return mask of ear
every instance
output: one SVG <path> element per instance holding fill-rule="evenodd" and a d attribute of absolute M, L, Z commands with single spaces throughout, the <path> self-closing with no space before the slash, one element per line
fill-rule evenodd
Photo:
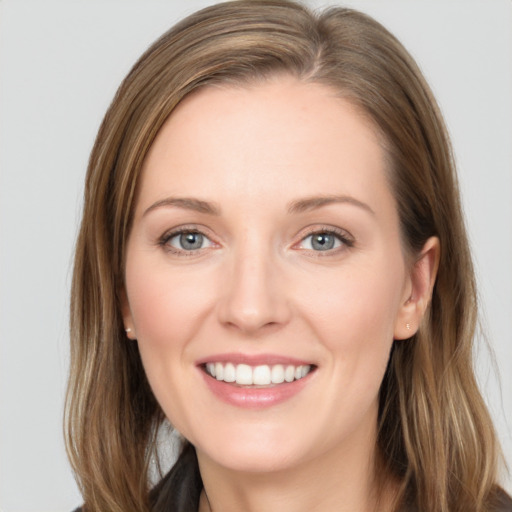
<path fill-rule="evenodd" d="M 136 340 L 135 326 L 134 325 L 132 315 L 127 296 L 126 291 L 124 285 L 119 292 L 119 298 L 124 327 L 126 334 L 127 338 L 131 340 Z"/>
<path fill-rule="evenodd" d="M 411 337 L 416 333 L 427 308 L 430 302 L 434 285 L 436 279 L 440 255 L 440 243 L 438 237 L 432 237 L 427 240 L 418 256 L 411 267 L 396 320 L 394 334 L 394 339 L 406 339 Z"/>

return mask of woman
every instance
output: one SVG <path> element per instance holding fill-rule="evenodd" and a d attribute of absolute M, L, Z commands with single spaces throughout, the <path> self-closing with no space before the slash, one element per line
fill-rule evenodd
<path fill-rule="evenodd" d="M 83 221 L 77 245 L 72 296 L 72 361 L 68 400 L 68 451 L 86 502 L 83 510 L 387 510 L 469 511 L 512 510 L 511 502 L 497 484 L 498 448 L 492 424 L 475 382 L 470 359 L 476 314 L 475 285 L 448 139 L 436 103 L 417 66 L 396 39 L 372 19 L 348 9 L 331 9 L 317 17 L 296 3 L 278 0 L 223 3 L 189 16 L 156 42 L 140 59 L 121 86 L 100 128 L 87 175 Z M 158 461 L 157 433 L 167 420 L 183 437 L 181 454 L 175 466 L 152 488 L 147 474 L 153 457 Z"/>

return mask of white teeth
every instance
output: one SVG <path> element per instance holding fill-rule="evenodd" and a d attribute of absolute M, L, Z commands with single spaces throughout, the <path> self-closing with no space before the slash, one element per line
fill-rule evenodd
<path fill-rule="evenodd" d="M 279 384 L 283 382 L 284 382 L 285 378 L 284 371 L 284 367 L 281 365 L 277 365 L 273 366 L 271 371 L 272 381 L 273 384 Z"/>
<path fill-rule="evenodd" d="M 246 364 L 222 363 L 218 362 L 216 363 L 206 363 L 206 369 L 207 373 L 218 380 L 221 380 L 228 383 L 235 383 L 241 385 L 252 385 L 267 386 L 273 384 L 289 383 L 304 377 L 311 371 L 311 365 L 302 365 L 298 366 L 288 365 L 286 366 L 279 364 L 271 366 L 267 365 L 261 365 L 254 367 Z"/>
<path fill-rule="evenodd" d="M 253 380 L 252 369 L 249 365 L 243 364 L 239 364 L 236 368 L 236 383 L 243 385 L 253 385 Z"/>
<path fill-rule="evenodd" d="M 211 376 L 215 377 L 215 363 L 207 363 L 206 367 L 208 372 Z"/>
<path fill-rule="evenodd" d="M 272 383 L 271 374 L 271 368 L 267 365 L 262 365 L 254 368 L 253 373 L 253 383 L 256 385 L 268 385 Z"/>
<path fill-rule="evenodd" d="M 215 376 L 217 380 L 223 380 L 224 372 L 224 366 L 221 364 L 223 363 L 216 363 L 215 366 Z"/>
<path fill-rule="evenodd" d="M 290 365 L 288 366 L 287 366 L 285 371 L 284 378 L 286 382 L 291 382 L 294 380 L 295 376 L 295 367 Z"/>
<path fill-rule="evenodd" d="M 231 363 L 227 363 L 224 368 L 224 376 L 223 380 L 226 382 L 235 382 L 236 378 L 236 371 L 235 366 Z"/>

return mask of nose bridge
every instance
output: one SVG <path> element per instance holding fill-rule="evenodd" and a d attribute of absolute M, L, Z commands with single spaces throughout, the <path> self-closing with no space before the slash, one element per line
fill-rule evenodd
<path fill-rule="evenodd" d="M 233 249 L 229 263 L 226 268 L 225 287 L 220 312 L 220 318 L 222 322 L 236 327 L 243 331 L 251 332 L 266 326 L 285 323 L 288 317 L 287 298 L 283 287 L 279 286 L 280 278 L 280 272 L 275 253 L 272 249 L 271 243 L 253 234 L 247 234 Z"/>

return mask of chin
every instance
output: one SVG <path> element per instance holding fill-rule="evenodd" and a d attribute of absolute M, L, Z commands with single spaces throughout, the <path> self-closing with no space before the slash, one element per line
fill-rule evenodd
<path fill-rule="evenodd" d="M 268 432 L 262 433 L 263 427 L 257 432 L 252 431 L 252 435 L 240 435 L 236 433 L 227 433 L 218 438 L 218 442 L 199 444 L 195 444 L 199 460 L 203 456 L 215 464 L 231 471 L 253 473 L 268 473 L 282 471 L 295 466 L 300 463 L 304 444 L 296 440 L 291 440 L 289 435 L 277 435 Z"/>
<path fill-rule="evenodd" d="M 279 452 L 275 450 L 268 452 L 266 450 L 256 449 L 252 450 L 246 447 L 241 451 L 234 446 L 232 450 L 224 451 L 221 453 L 214 452 L 205 454 L 211 461 L 227 470 L 242 473 L 256 473 L 265 474 L 285 471 L 296 466 L 300 462 L 290 454 Z M 198 450 L 198 457 L 201 458 L 202 453 Z"/>

